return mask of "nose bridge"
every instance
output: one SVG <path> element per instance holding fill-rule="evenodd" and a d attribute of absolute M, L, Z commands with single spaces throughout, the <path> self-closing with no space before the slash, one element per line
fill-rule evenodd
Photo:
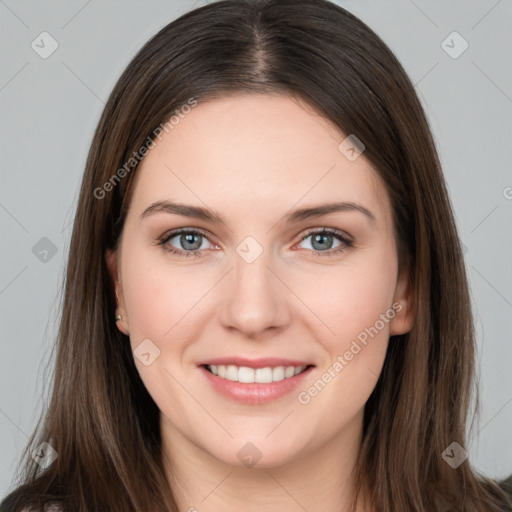
<path fill-rule="evenodd" d="M 265 249 L 251 237 L 247 237 L 244 241 L 239 244 L 233 257 L 234 270 L 229 281 L 227 297 L 222 314 L 222 320 L 225 326 L 235 328 L 247 334 L 256 334 L 270 327 L 278 327 L 283 325 L 289 320 L 289 315 L 284 288 L 268 267 L 273 268 L 274 264 L 271 251 Z"/>

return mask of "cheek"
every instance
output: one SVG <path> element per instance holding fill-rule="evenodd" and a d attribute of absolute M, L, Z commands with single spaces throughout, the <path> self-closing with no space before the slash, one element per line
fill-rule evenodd
<path fill-rule="evenodd" d="M 390 276 L 381 275 L 382 269 L 379 264 L 371 268 L 367 266 L 359 268 L 341 268 L 335 279 L 324 282 L 329 284 L 327 292 L 308 295 L 313 301 L 311 306 L 322 320 L 322 325 L 315 320 L 315 327 L 308 327 L 315 330 L 317 340 L 322 346 L 326 355 L 319 372 L 300 390 L 301 394 L 297 397 L 300 404 L 304 405 L 304 413 L 312 414 L 312 430 L 321 428 L 333 434 L 353 419 L 361 411 L 375 387 L 386 356 L 389 339 L 390 322 L 397 312 L 393 307 L 394 277 L 394 268 L 389 272 Z"/>
<path fill-rule="evenodd" d="M 392 306 L 396 285 L 396 261 L 393 256 L 393 252 L 388 250 L 375 251 L 371 249 L 355 258 L 349 258 L 337 265 L 325 267 L 319 271 L 310 273 L 310 277 L 306 279 L 298 274 L 293 277 L 293 289 L 315 315 L 311 317 L 317 332 L 324 334 L 319 338 L 329 345 L 329 352 L 333 353 L 333 349 L 341 350 L 362 332 L 378 323 L 377 327 L 382 333 L 381 338 L 387 338 L 389 331 L 389 321 L 382 324 L 381 315 L 388 313 L 388 316 L 395 316 Z M 318 323 L 319 318 L 322 323 Z"/>
<path fill-rule="evenodd" d="M 201 317 L 206 303 L 204 299 L 208 291 L 212 286 L 206 273 L 202 274 L 160 262 L 153 254 L 152 259 L 147 254 L 134 252 L 124 260 L 123 287 L 127 314 L 129 321 L 131 347 L 134 352 L 134 360 L 140 376 L 147 390 L 160 409 L 171 417 L 173 413 L 172 404 L 181 404 L 176 410 L 183 410 L 190 399 L 189 393 L 196 394 L 193 381 L 187 385 L 187 393 L 179 384 L 190 369 L 185 368 L 187 349 L 197 337 L 202 326 Z M 151 362 L 147 366 L 137 354 L 150 351 Z M 150 347 L 143 350 L 137 347 Z"/>
<path fill-rule="evenodd" d="M 123 274 L 123 288 L 128 318 L 130 325 L 130 333 L 139 336 L 154 338 L 161 341 L 173 336 L 175 330 L 182 329 L 184 324 L 188 324 L 200 310 L 201 299 L 206 295 L 211 285 L 206 274 L 201 274 L 201 279 L 197 278 L 198 272 L 191 271 L 192 267 L 187 268 L 174 266 L 165 263 L 165 257 L 141 253 L 139 257 L 135 252 L 132 258 L 127 257 L 125 261 L 125 270 Z"/>
<path fill-rule="evenodd" d="M 307 328 L 313 330 L 326 355 L 320 374 L 316 376 L 316 380 L 309 382 L 299 403 L 312 403 L 317 410 L 331 410 L 334 404 L 343 405 L 343 413 L 339 412 L 339 417 L 331 417 L 330 424 L 333 429 L 339 428 L 339 423 L 347 420 L 363 407 L 374 388 L 386 356 L 389 338 L 390 322 L 396 314 L 393 301 L 396 284 L 396 262 L 393 251 L 387 250 L 367 252 L 368 256 L 346 261 L 339 265 L 317 273 L 314 280 L 296 280 L 297 294 L 307 298 L 307 305 L 321 320 L 312 315 Z"/>

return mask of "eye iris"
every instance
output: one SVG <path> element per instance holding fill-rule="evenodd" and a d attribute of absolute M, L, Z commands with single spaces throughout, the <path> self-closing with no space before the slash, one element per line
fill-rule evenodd
<path fill-rule="evenodd" d="M 203 236 L 198 233 L 182 233 L 180 236 L 180 243 L 183 249 L 192 251 L 200 249 L 202 244 L 202 240 Z M 317 233 L 313 235 L 309 235 L 312 237 L 312 247 L 316 250 L 321 250 L 330 249 L 333 244 L 333 236 L 327 233 Z"/>
<path fill-rule="evenodd" d="M 313 236 L 312 245 L 314 249 L 326 249 L 324 248 L 330 249 L 332 245 L 332 238 L 330 235 L 326 234 L 318 233 Z M 318 241 L 321 245 L 319 247 L 315 247 L 315 243 L 317 243 Z M 330 239 L 330 243 L 326 242 L 326 238 Z"/>
<path fill-rule="evenodd" d="M 183 248 L 188 249 L 194 250 L 195 249 L 199 249 L 201 245 L 201 240 L 202 236 L 198 234 L 186 233 L 187 234 L 182 234 L 180 238 L 180 242 Z M 194 246 L 187 246 L 187 244 L 191 244 Z M 194 241 L 195 238 L 195 243 Z"/>

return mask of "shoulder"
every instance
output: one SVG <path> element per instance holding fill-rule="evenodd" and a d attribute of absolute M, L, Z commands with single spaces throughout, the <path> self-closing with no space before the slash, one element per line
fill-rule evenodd
<path fill-rule="evenodd" d="M 497 482 L 500 487 L 507 491 L 512 491 L 512 474 L 505 479 Z"/>
<path fill-rule="evenodd" d="M 511 503 L 511 508 L 512 506 L 512 473 L 509 477 L 503 480 L 499 481 L 497 481 L 497 483 L 502 490 L 506 493 Z"/>

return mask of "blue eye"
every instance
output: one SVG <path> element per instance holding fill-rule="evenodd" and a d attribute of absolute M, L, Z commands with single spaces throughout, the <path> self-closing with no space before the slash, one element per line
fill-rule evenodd
<path fill-rule="evenodd" d="M 208 248 L 208 244 L 212 244 L 209 240 L 206 234 L 196 229 L 186 228 L 182 228 L 163 235 L 158 242 L 164 249 L 180 257 L 202 257 L 201 251 Z M 331 228 L 323 228 L 321 229 L 311 230 L 301 238 L 301 243 L 311 238 L 311 250 L 315 256 L 330 256 L 341 252 L 353 246 L 353 242 L 341 231 Z M 170 243 L 174 238 L 178 247 Z M 337 239 L 339 245 L 333 245 Z"/>
<path fill-rule="evenodd" d="M 312 230 L 302 237 L 302 242 L 311 238 L 311 249 L 315 255 L 328 256 L 339 253 L 348 248 L 353 246 L 353 242 L 341 231 L 331 228 L 324 228 L 321 230 Z M 338 240 L 339 244 L 333 247 L 333 240 Z"/>
<path fill-rule="evenodd" d="M 183 257 L 196 256 L 200 256 L 199 250 L 209 248 L 204 246 L 203 242 L 209 239 L 200 231 L 189 229 L 181 229 L 170 233 L 159 240 L 159 245 L 163 245 L 164 249 L 177 255 Z M 167 243 L 174 239 L 177 239 L 179 245 L 183 248 L 181 249 Z"/>

